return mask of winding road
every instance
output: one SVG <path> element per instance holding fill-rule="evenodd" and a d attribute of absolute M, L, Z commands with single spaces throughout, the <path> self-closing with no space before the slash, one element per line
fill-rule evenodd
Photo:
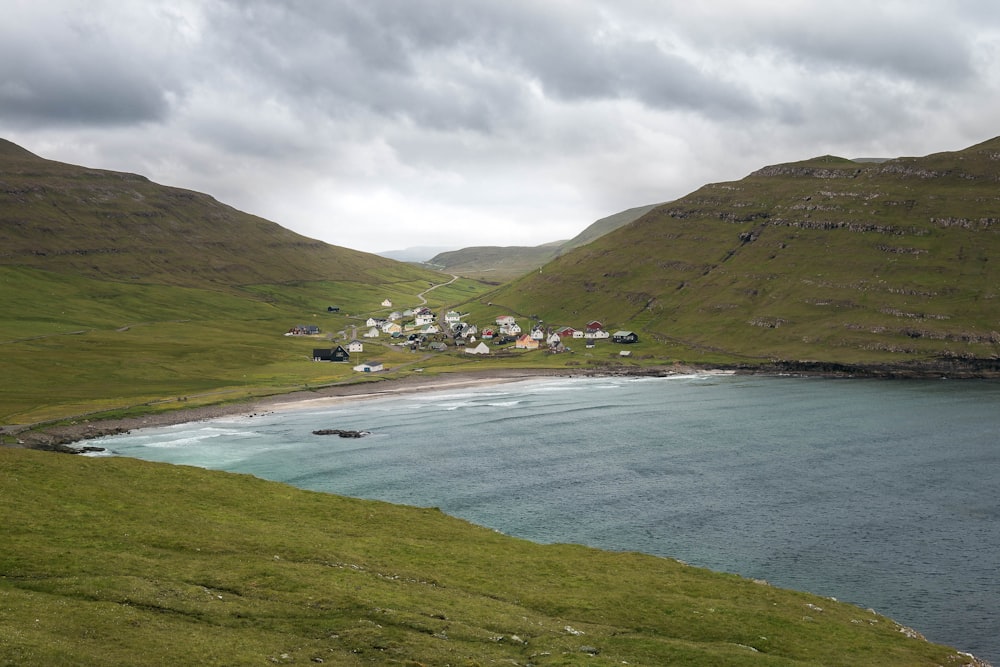
<path fill-rule="evenodd" d="M 431 286 L 416 296 L 421 301 L 421 305 L 426 305 L 427 301 L 425 295 L 431 291 L 439 287 L 449 285 L 458 280 L 459 276 L 457 275 L 451 274 L 453 278 L 449 281 L 444 283 L 435 284 Z"/>

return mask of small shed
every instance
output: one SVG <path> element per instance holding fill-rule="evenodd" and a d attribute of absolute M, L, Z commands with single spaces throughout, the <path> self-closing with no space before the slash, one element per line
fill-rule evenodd
<path fill-rule="evenodd" d="M 367 373 L 384 371 L 384 367 L 383 363 L 378 361 L 372 361 L 370 362 L 363 363 L 353 367 L 353 371 Z"/>

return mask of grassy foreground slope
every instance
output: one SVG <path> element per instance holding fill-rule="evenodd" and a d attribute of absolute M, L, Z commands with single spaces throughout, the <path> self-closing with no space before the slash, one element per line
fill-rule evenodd
<path fill-rule="evenodd" d="M 1000 144 L 999 138 L 959 151 L 871 164 L 828 156 L 761 169 L 740 181 L 707 185 L 682 199 L 660 206 L 631 223 L 563 256 L 482 299 L 518 312 L 539 314 L 549 324 L 578 326 L 594 318 L 613 328 L 635 330 L 644 340 L 657 342 L 685 361 L 726 360 L 760 364 L 778 360 L 808 360 L 829 363 L 1000 369 Z"/>
<path fill-rule="evenodd" d="M 73 457 L 26 450 L 0 449 L 0 497 L 4 498 L 3 548 L 0 552 L 0 665 L 248 665 L 252 664 L 545 665 L 842 665 L 917 666 L 974 664 L 970 657 L 914 637 L 889 619 L 857 607 L 636 553 L 611 553 L 573 545 L 539 545 L 450 518 L 435 509 L 412 508 L 305 491 L 247 476 L 126 459 Z"/>

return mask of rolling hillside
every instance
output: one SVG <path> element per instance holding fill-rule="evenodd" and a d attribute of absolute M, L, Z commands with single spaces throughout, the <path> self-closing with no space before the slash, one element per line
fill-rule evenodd
<path fill-rule="evenodd" d="M 427 278 L 433 273 L 367 253 L 342 248 L 304 237 L 264 219 L 236 210 L 204 194 L 155 184 L 143 176 L 81 167 L 43 159 L 10 142 L 0 139 L 0 264 L 27 267 L 121 281 L 195 287 L 285 283 L 295 281 L 341 280 L 378 283 Z"/>
<path fill-rule="evenodd" d="M 961 151 L 875 162 L 859 162 L 830 156 L 766 167 L 737 182 L 709 184 L 681 199 L 660 206 L 630 224 L 569 253 L 482 299 L 516 312 L 537 314 L 551 324 L 580 325 L 590 319 L 600 319 L 614 328 L 635 330 L 643 340 L 662 343 L 679 359 L 761 363 L 784 360 L 856 364 L 924 365 L 997 371 L 1000 346 L 1000 144 L 1000 137 Z"/>
<path fill-rule="evenodd" d="M 472 278 L 501 282 L 514 279 L 537 269 L 561 254 L 592 241 L 634 220 L 653 209 L 654 204 L 626 210 L 596 221 L 575 237 L 567 241 L 557 241 L 537 246 L 487 246 L 471 247 L 440 253 L 427 263 L 448 272 Z"/>
<path fill-rule="evenodd" d="M 9 142 L 0 140 L 0 378 L 0 424 L 27 425 L 110 410 L 148 411 L 235 400 L 261 394 L 278 393 L 349 379 L 351 366 L 312 363 L 312 349 L 347 341 L 386 298 L 405 304 L 419 304 L 418 294 L 452 279 L 440 273 L 303 237 L 264 219 L 238 211 L 200 193 L 158 185 L 140 176 L 47 161 Z M 458 281 L 429 294 L 433 304 L 472 295 L 485 289 L 469 281 Z M 301 323 L 319 326 L 320 335 L 289 337 L 282 335 Z M 413 360 L 386 348 L 381 360 L 396 367 Z"/>

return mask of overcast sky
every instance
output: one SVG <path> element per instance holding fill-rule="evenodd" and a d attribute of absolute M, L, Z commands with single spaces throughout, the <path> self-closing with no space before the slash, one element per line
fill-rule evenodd
<path fill-rule="evenodd" d="M 990 0 L 608 0 L 0 0 L 0 135 L 48 159 L 143 174 L 159 183 L 197 190 L 308 236 L 370 252 L 416 246 L 533 245 L 572 237 L 595 220 L 631 207 L 675 199 L 706 183 L 738 179 L 761 166 L 827 154 L 851 157 L 918 155 L 963 148 L 1000 134 L 1000 2 Z"/>

